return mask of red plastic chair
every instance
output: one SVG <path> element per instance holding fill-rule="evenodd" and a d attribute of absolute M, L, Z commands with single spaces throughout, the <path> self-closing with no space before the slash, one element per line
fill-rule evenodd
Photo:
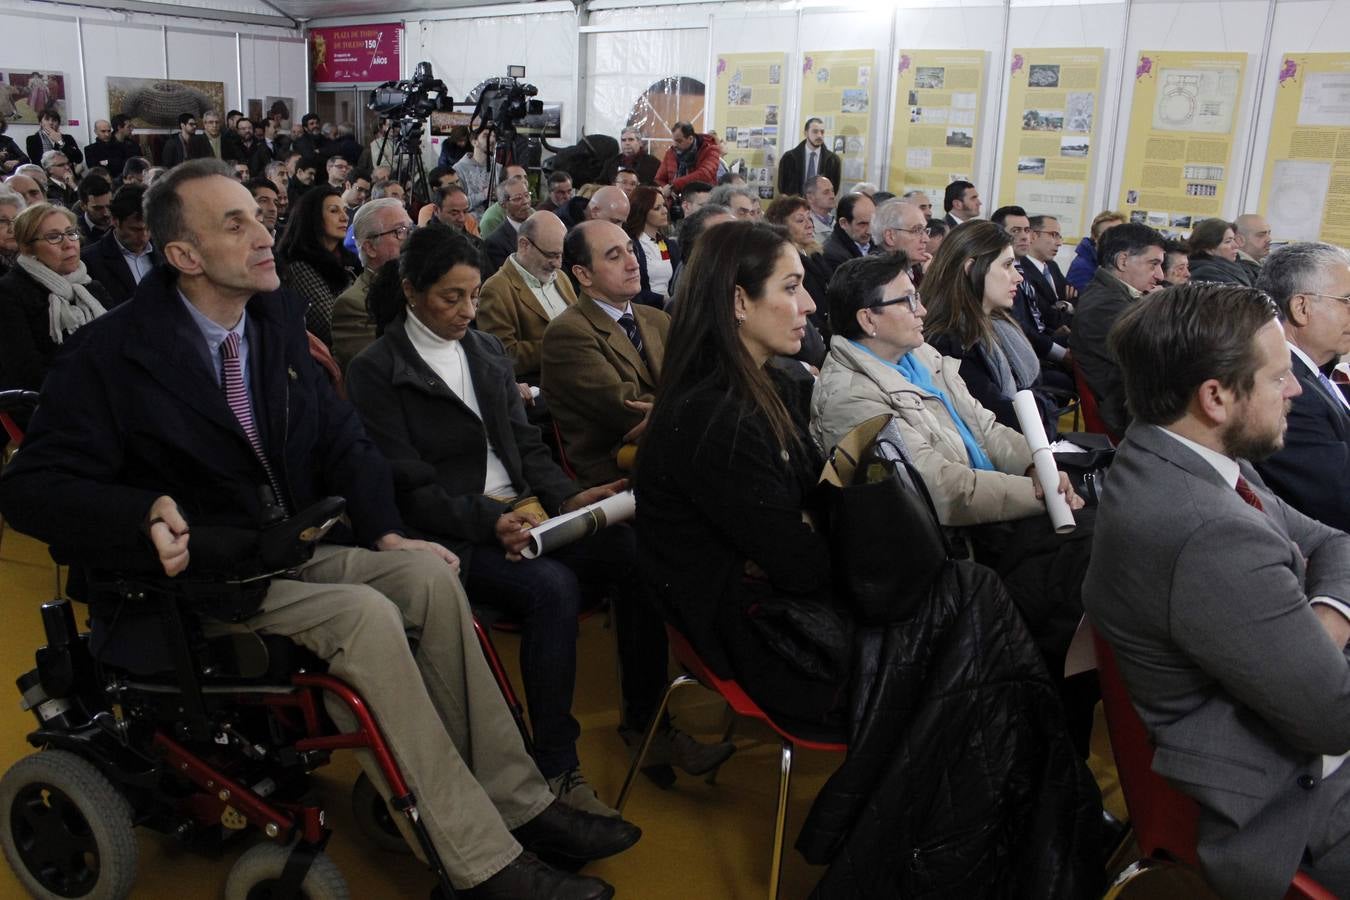
<path fill-rule="evenodd" d="M 1096 398 L 1089 386 L 1078 362 L 1075 360 L 1072 365 L 1073 377 L 1079 400 L 1079 410 L 1082 416 L 1084 430 L 1088 432 L 1107 435 L 1113 444 L 1119 443 L 1119 437 L 1112 434 L 1101 418 Z"/>
<path fill-rule="evenodd" d="M 1114 895 L 1130 881 L 1151 867 L 1170 862 L 1181 863 L 1198 870 L 1197 841 L 1198 806 L 1194 800 L 1178 791 L 1150 768 L 1154 751 L 1145 727 L 1129 697 L 1110 645 L 1094 630 L 1094 640 L 1100 689 L 1111 746 L 1134 834 L 1144 859 L 1126 868 L 1116 880 L 1107 896 Z M 1304 872 L 1298 871 L 1286 895 L 1286 900 L 1334 900 L 1335 896 Z"/>
<path fill-rule="evenodd" d="M 736 681 L 719 677 L 705 665 L 686 638 L 674 628 L 667 625 L 669 648 L 675 659 L 688 672 L 672 680 L 648 729 L 627 774 L 616 805 L 616 810 L 622 813 L 634 781 L 667 708 L 672 695 L 680 688 L 699 684 L 720 694 L 735 715 L 761 721 L 780 737 L 780 774 L 769 884 L 769 899 L 775 900 L 778 896 L 793 752 L 796 747 L 834 752 L 847 752 L 847 744 L 816 741 L 797 737 L 778 725 L 746 694 Z"/>
<path fill-rule="evenodd" d="M 24 433 L 11 414 L 22 411 L 30 412 L 36 407 L 39 396 L 37 392 L 21 390 L 0 391 L 0 426 L 6 435 L 7 441 L 5 445 L 0 447 L 0 454 L 4 454 L 0 461 L 0 468 L 21 446 L 24 439 Z M 0 541 L 3 540 L 5 526 L 4 519 L 0 515 Z M 58 566 L 57 571 L 57 585 L 59 594 L 60 571 Z"/>

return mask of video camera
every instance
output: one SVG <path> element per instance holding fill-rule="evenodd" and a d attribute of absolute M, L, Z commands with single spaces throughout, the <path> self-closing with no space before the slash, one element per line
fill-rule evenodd
<path fill-rule="evenodd" d="M 427 61 L 417 63 L 412 79 L 386 82 L 371 92 L 368 108 L 379 115 L 392 119 L 426 119 L 432 112 L 450 110 L 453 102 L 443 81 L 433 77 L 431 63 Z"/>
<path fill-rule="evenodd" d="M 517 124 L 527 116 L 543 114 L 543 101 L 531 99 L 539 93 L 537 87 L 522 80 L 525 75 L 525 66 L 508 66 L 508 76 L 489 79 L 484 82 L 471 119 L 472 123 L 491 128 L 507 141 L 514 140 Z"/>

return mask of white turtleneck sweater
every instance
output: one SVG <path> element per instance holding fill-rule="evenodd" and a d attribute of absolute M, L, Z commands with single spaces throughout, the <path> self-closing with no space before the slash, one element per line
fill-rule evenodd
<path fill-rule="evenodd" d="M 420 321 L 411 309 L 406 316 L 405 331 L 415 351 L 469 409 L 481 420 L 482 416 L 464 349 L 459 341 L 446 340 L 437 336 Z M 485 434 L 486 474 L 482 492 L 487 495 L 504 498 L 514 498 L 517 492 L 509 473 Z"/>

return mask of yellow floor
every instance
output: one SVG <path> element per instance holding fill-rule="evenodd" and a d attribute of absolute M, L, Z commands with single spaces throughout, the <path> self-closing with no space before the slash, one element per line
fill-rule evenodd
<path fill-rule="evenodd" d="M 660 791 L 641 777 L 626 812 L 645 832 L 640 844 L 619 857 L 594 864 L 587 871 L 613 882 L 619 897 L 652 900 L 703 898 L 710 900 L 747 900 L 766 896 L 777 773 L 777 745 L 766 734 L 746 725 L 736 739 L 740 749 L 723 769 L 716 786 L 682 775 L 674 790 Z M 42 546 L 6 528 L 0 548 L 0 596 L 6 612 L 0 646 L 0 771 L 31 750 L 23 737 L 35 725 L 31 715 L 20 710 L 12 679 L 33 665 L 33 652 L 42 640 L 37 607 L 53 595 L 52 567 Z M 576 710 L 583 729 L 580 748 L 585 773 L 603 798 L 613 803 L 627 768 L 626 749 L 617 735 L 617 686 L 613 639 L 601 617 L 593 617 L 582 624 Z M 385 854 L 364 845 L 350 818 L 349 791 L 358 769 L 349 754 L 337 754 L 318 781 L 334 835 L 328 850 L 348 880 L 353 898 L 425 898 L 433 881 L 412 857 Z M 140 868 L 133 898 L 216 898 L 230 865 L 246 845 L 242 842 L 215 860 L 186 851 L 167 838 L 145 831 L 140 836 Z M 836 755 L 803 751 L 796 756 L 788 832 L 790 844 L 817 790 L 838 762 Z M 723 706 L 708 692 L 688 688 L 677 703 L 677 721 L 688 730 L 710 736 L 721 730 Z M 785 858 L 782 896 L 787 900 L 805 897 L 821 874 L 790 850 Z M 1092 764 L 1114 813 L 1124 816 L 1102 728 L 1097 728 Z M 519 686 L 515 636 L 499 635 L 495 641 Z M 6 866 L 0 863 L 0 899 L 22 897 L 20 887 Z"/>

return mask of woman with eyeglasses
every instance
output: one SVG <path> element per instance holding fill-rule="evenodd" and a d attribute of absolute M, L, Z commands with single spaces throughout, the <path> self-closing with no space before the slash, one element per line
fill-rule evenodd
<path fill-rule="evenodd" d="M 1220 218 L 1207 218 L 1195 224 L 1188 242 L 1190 281 L 1240 284 L 1249 287 L 1254 287 L 1254 278 L 1250 270 L 1239 261 L 1239 248 L 1234 224 Z"/>
<path fill-rule="evenodd" d="M 944 526 L 963 526 L 1025 518 L 1046 513 L 1040 485 L 1029 475 L 1033 458 L 1021 433 L 1003 425 L 969 391 L 958 370 L 960 365 L 924 342 L 924 321 L 927 311 L 909 276 L 907 256 L 902 252 L 850 260 L 836 270 L 827 293 L 837 331 L 812 398 L 811 435 L 826 453 L 856 426 L 879 414 L 895 416 Z M 1063 476 L 1060 489 L 1074 505 L 1083 505 Z"/>
<path fill-rule="evenodd" d="M 294 205 L 284 232 L 276 246 L 276 255 L 281 266 L 282 285 L 298 294 L 307 301 L 306 318 L 308 330 L 327 346 L 332 347 L 332 317 L 337 298 L 351 285 L 362 269 L 359 258 L 343 245 L 348 224 L 348 215 L 339 190 L 326 184 L 311 188 Z"/>
<path fill-rule="evenodd" d="M 102 314 L 113 303 L 107 291 L 89 276 L 80 255 L 81 236 L 74 213 L 44 202 L 26 208 L 14 221 L 13 233 L 18 252 L 12 269 L 0 279 L 0 388 L 39 390 L 57 352 L 70 334 Z M 0 201 L 0 212 L 9 210 Z"/>

